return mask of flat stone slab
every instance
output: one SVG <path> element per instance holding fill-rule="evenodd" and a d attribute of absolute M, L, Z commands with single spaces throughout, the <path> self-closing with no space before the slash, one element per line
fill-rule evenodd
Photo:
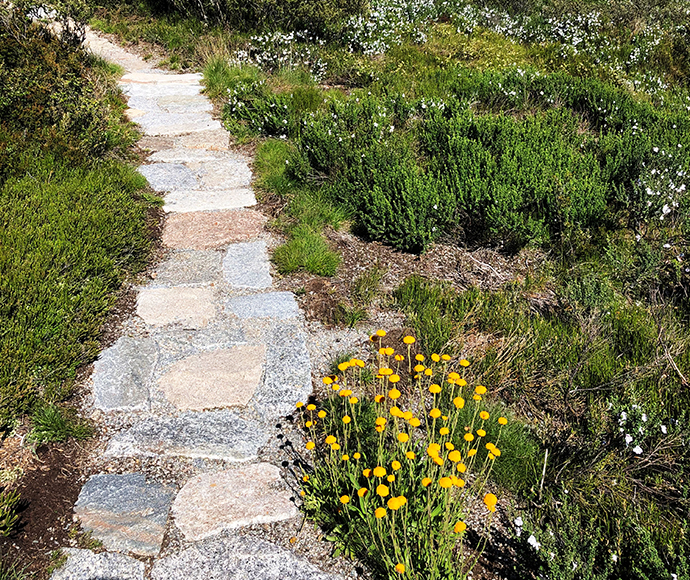
<path fill-rule="evenodd" d="M 158 349 L 155 341 L 148 338 L 133 338 L 124 336 L 117 340 L 115 344 L 103 351 L 94 365 L 94 370 L 92 376 L 93 385 L 94 405 L 98 408 L 106 411 L 117 410 L 145 410 L 149 408 L 150 400 L 150 393 L 149 389 L 158 357 Z"/>
<path fill-rule="evenodd" d="M 220 122 L 213 119 L 209 113 L 159 113 L 151 112 L 137 119 L 137 123 L 141 126 L 144 132 L 149 135 L 177 135 L 185 133 L 210 130 L 222 127 Z"/>
<path fill-rule="evenodd" d="M 64 548 L 60 551 L 67 556 L 67 561 L 57 570 L 51 574 L 50 580 L 144 580 L 145 574 L 145 564 L 137 559 L 122 554 L 105 552 L 97 553 L 84 549 Z"/>
<path fill-rule="evenodd" d="M 203 75 L 199 73 L 188 73 L 184 74 L 166 73 L 162 71 L 152 71 L 148 72 L 134 72 L 128 73 L 122 76 L 119 83 L 170 84 L 195 84 L 199 85 Z"/>
<path fill-rule="evenodd" d="M 137 313 L 149 326 L 160 327 L 172 324 L 180 324 L 187 328 L 200 328 L 206 326 L 211 319 L 215 316 L 216 310 L 212 288 L 175 287 L 171 288 L 145 288 L 140 291 L 137 300 Z"/>
<path fill-rule="evenodd" d="M 272 318 L 281 320 L 293 318 L 299 316 L 299 308 L 292 292 L 270 292 L 266 293 L 235 297 L 230 299 L 227 304 L 228 311 L 242 319 L 257 318 Z"/>
<path fill-rule="evenodd" d="M 151 572 L 152 580 L 220 580 L 344 580 L 342 576 L 324 573 L 304 559 L 297 556 L 292 552 L 265 541 L 250 537 L 236 537 L 211 538 L 181 552 L 156 561 Z"/>
<path fill-rule="evenodd" d="M 231 406 L 244 406 L 249 402 L 257 388 L 262 375 L 266 349 L 264 345 L 245 345 L 194 355 L 173 364 L 166 373 L 158 380 L 158 386 L 173 405 L 182 410 L 200 410 Z"/>
<path fill-rule="evenodd" d="M 148 160 L 154 162 L 177 163 L 198 163 L 222 159 L 227 157 L 230 153 L 223 151 L 217 151 L 202 149 L 172 148 L 170 149 L 158 151 L 150 156 Z"/>
<path fill-rule="evenodd" d="M 280 521 L 298 516 L 299 512 L 294 502 L 290 501 L 291 493 L 284 485 L 278 468 L 268 463 L 260 463 L 216 473 L 206 473 L 193 478 L 179 492 L 172 507 L 172 513 L 176 524 L 187 540 L 195 541 L 207 538 L 224 530 L 256 524 Z"/>
<path fill-rule="evenodd" d="M 75 516 L 80 520 L 83 528 L 92 532 L 93 537 L 99 539 L 108 550 L 130 552 L 151 557 L 160 551 L 170 506 L 174 496 L 174 489 L 153 483 L 147 483 L 144 475 L 139 473 L 133 474 L 103 474 L 91 476 L 82 489 L 74 509 Z"/>
<path fill-rule="evenodd" d="M 252 420 L 246 420 L 229 410 L 198 412 L 188 412 L 175 417 L 150 418 L 137 423 L 126 431 L 117 433 L 110 441 L 105 454 L 112 457 L 155 456 L 167 456 L 197 458 L 243 462 L 256 459 L 259 449 L 266 444 L 268 437 L 261 424 Z"/>
<path fill-rule="evenodd" d="M 247 160 L 243 157 L 227 155 L 224 159 L 207 162 L 199 167 L 199 175 L 204 188 L 213 189 L 238 189 L 250 187 L 252 179 L 252 172 L 248 165 Z"/>
<path fill-rule="evenodd" d="M 227 131 L 221 127 L 209 130 L 206 130 L 179 136 L 175 140 L 175 148 L 202 149 L 217 151 L 225 151 L 229 150 L 229 135 Z"/>
<path fill-rule="evenodd" d="M 137 169 L 147 180 L 149 184 L 155 191 L 162 192 L 166 192 L 178 189 L 193 189 L 200 185 L 195 173 L 183 164 L 173 163 L 155 163 L 141 166 Z"/>
<path fill-rule="evenodd" d="M 168 371 L 167 367 L 176 362 L 201 352 L 206 352 L 219 349 L 227 349 L 234 346 L 245 345 L 247 341 L 241 323 L 237 321 L 218 320 L 214 325 L 210 325 L 198 330 L 184 329 L 162 329 L 152 334 L 159 348 L 159 355 L 155 373 L 157 379 Z"/>
<path fill-rule="evenodd" d="M 265 216 L 254 210 L 240 209 L 226 211 L 208 212 L 195 212 L 179 214 L 173 214 L 167 217 L 162 236 L 163 244 L 168 247 L 181 249 L 186 248 L 200 250 L 218 248 L 233 243 L 248 241 L 261 233 L 266 222 Z"/>
<path fill-rule="evenodd" d="M 183 251 L 175 253 L 159 265 L 155 273 L 154 286 L 200 285 L 220 281 L 221 277 L 223 255 L 220 251 Z"/>
<path fill-rule="evenodd" d="M 236 189 L 232 190 L 205 190 L 201 191 L 181 190 L 172 191 L 165 196 L 164 211 L 182 213 L 203 211 L 224 210 L 248 207 L 256 205 L 256 199 L 251 189 Z"/>
<path fill-rule="evenodd" d="M 265 289 L 271 287 L 272 281 L 266 244 L 262 241 L 233 244 L 228 246 L 226 254 L 223 260 L 223 274 L 226 281 L 235 288 Z"/>
<path fill-rule="evenodd" d="M 166 96 L 192 96 L 200 94 L 202 86 L 198 84 L 186 84 L 182 83 L 178 84 L 163 84 L 121 83 L 120 87 L 125 95 L 130 96 L 151 98 L 155 99 Z"/>
<path fill-rule="evenodd" d="M 144 70 L 151 70 L 154 64 L 150 61 L 145 61 L 138 56 L 113 43 L 102 37 L 92 30 L 87 28 L 85 32 L 85 40 L 84 45 L 89 51 L 100 56 L 106 60 L 116 63 L 127 71 Z"/>
<path fill-rule="evenodd" d="M 171 113 L 198 113 L 212 111 L 214 107 L 209 100 L 202 95 L 195 95 L 191 96 L 187 95 L 181 96 L 171 95 L 160 97 L 157 101 L 158 105 L 164 110 Z"/>
<path fill-rule="evenodd" d="M 312 391 L 311 363 L 307 347 L 305 334 L 300 325 L 280 323 L 273 327 L 268 344 L 266 359 L 266 367 L 264 381 L 254 396 L 254 404 L 257 412 L 267 420 L 272 420 L 287 415 L 293 411 L 297 402 L 307 400 Z"/>

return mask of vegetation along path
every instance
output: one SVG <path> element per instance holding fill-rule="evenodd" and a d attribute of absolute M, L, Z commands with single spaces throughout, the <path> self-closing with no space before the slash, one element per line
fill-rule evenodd
<path fill-rule="evenodd" d="M 67 562 L 52 575 L 53 580 L 92 578 L 144 579 L 267 578 L 319 579 L 334 578 L 272 543 L 222 532 L 251 525 L 297 518 L 298 510 L 277 466 L 257 458 L 279 419 L 311 392 L 311 368 L 300 311 L 292 293 L 273 291 L 262 214 L 249 208 L 255 204 L 248 159 L 229 150 L 227 133 L 211 115 L 212 104 L 202 95 L 199 74 L 172 74 L 154 69 L 141 59 L 100 38 L 89 35 L 91 49 L 126 69 L 120 85 L 129 99 L 129 115 L 144 131 L 143 145 L 152 152 L 140 170 L 154 189 L 164 195 L 166 219 L 162 236 L 167 258 L 158 265 L 151 283 L 138 289 L 136 312 L 126 324 L 123 336 L 97 359 L 92 377 L 94 405 L 113 429 L 101 461 L 102 471 L 86 480 L 74 510 L 82 526 L 104 545 L 105 552 L 66 548 Z M 168 485 L 150 481 L 140 466 L 158 464 Z M 150 565 L 124 553 L 153 558 Z"/>

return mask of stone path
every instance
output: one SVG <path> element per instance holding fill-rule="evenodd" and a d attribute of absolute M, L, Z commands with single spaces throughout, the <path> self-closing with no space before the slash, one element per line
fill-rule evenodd
<path fill-rule="evenodd" d="M 84 485 L 74 510 L 76 519 L 106 548 L 102 553 L 67 548 L 68 562 L 51 576 L 53 580 L 121 579 L 268 579 L 319 580 L 336 579 L 274 544 L 237 535 L 237 530 L 252 524 L 275 522 L 300 517 L 278 467 L 256 459 L 276 422 L 311 392 L 311 367 L 301 315 L 293 294 L 273 291 L 263 216 L 251 208 L 255 202 L 248 159 L 228 149 L 228 134 L 211 115 L 211 103 L 201 94 L 200 74 L 172 74 L 153 69 L 148 63 L 90 32 L 87 39 L 92 51 L 126 68 L 120 84 L 129 101 L 129 117 L 139 124 L 145 135 L 141 144 L 152 152 L 140 170 L 154 190 L 164 197 L 166 218 L 162 239 L 168 253 L 148 285 L 138 289 L 136 312 L 119 341 L 103 352 L 95 364 L 92 379 L 94 407 L 127 426 L 111 436 L 101 462 L 116 472 L 93 475 Z M 115 467 L 127 460 L 194 458 L 204 461 L 202 471 L 176 485 L 163 485 L 147 478 L 145 472 L 123 472 Z M 170 530 L 181 540 L 178 550 L 160 552 Z"/>

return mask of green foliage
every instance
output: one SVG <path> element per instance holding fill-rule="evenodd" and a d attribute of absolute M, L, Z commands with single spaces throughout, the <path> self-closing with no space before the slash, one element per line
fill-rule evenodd
<path fill-rule="evenodd" d="M 333 276 L 341 260 L 338 254 L 330 250 L 326 241 L 321 234 L 307 225 L 300 224 L 290 230 L 288 242 L 275 250 L 272 259 L 280 273 L 289 273 L 304 269 L 316 275 L 327 276 Z"/>
<path fill-rule="evenodd" d="M 11 562 L 6 558 L 0 556 L 0 580 L 26 580 L 31 577 L 25 573 L 26 568 L 20 568 L 16 562 Z"/>
<path fill-rule="evenodd" d="M 32 415 L 33 429 L 28 438 L 39 443 L 59 442 L 67 440 L 70 436 L 76 439 L 84 439 L 92 435 L 92 428 L 85 422 L 76 418 L 66 410 L 54 404 L 48 404 L 35 409 Z"/>
<path fill-rule="evenodd" d="M 12 532 L 19 518 L 16 510 L 20 501 L 20 493 L 16 490 L 3 489 L 0 492 L 0 536 L 9 536 Z"/>

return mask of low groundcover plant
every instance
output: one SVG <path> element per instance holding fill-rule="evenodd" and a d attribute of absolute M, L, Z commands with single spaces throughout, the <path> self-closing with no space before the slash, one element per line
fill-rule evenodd
<path fill-rule="evenodd" d="M 341 374 L 324 377 L 323 382 L 332 388 L 334 394 L 321 403 L 297 404 L 307 437 L 308 460 L 302 465 L 302 494 L 306 513 L 324 526 L 345 553 L 363 560 L 381 577 L 425 579 L 464 579 L 472 569 L 488 538 L 492 518 L 497 506 L 497 496 L 486 491 L 491 468 L 502 454 L 499 444 L 506 418 L 491 416 L 485 407 L 486 386 L 469 386 L 462 375 L 450 369 L 450 356 L 413 354 L 414 336 L 405 336 L 406 352 L 400 353 L 381 344 L 386 331 L 380 330 L 371 338 L 379 347 L 373 374 L 364 361 L 354 358 L 337 366 Z M 479 544 L 469 550 L 466 534 L 470 506 L 481 506 L 481 527 Z M 461 371 L 471 364 L 464 359 L 459 362 Z"/>

